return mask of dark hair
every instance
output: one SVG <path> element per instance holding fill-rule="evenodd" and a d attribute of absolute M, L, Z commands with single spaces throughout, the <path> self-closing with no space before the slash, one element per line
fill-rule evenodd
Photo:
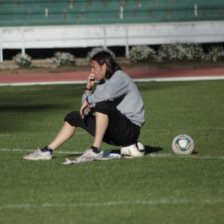
<path fill-rule="evenodd" d="M 117 70 L 121 70 L 121 68 L 116 62 L 109 52 L 105 51 L 102 51 L 94 55 L 91 59 L 92 61 L 96 61 L 101 67 L 104 64 L 106 64 L 106 72 L 105 77 L 106 79 L 110 79 Z"/>

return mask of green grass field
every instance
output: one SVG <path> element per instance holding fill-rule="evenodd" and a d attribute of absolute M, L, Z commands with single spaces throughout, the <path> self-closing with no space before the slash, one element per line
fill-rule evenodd
<path fill-rule="evenodd" d="M 73 138 L 62 146 L 54 155 L 54 159 L 50 161 L 25 161 L 21 158 L 30 151 L 48 144 L 55 136 L 62 125 L 64 116 L 72 110 L 79 110 L 84 85 L 76 85 L 16 86 L 0 87 L 0 202 L 0 223 L 32 224 L 47 223 L 81 223 L 142 224 L 146 223 L 187 224 L 217 224 L 224 223 L 224 155 L 222 151 L 224 147 L 224 81 L 191 81 L 187 82 L 153 82 L 137 84 L 144 99 L 146 112 L 146 123 L 142 129 L 140 140 L 148 147 L 156 151 L 143 158 L 90 162 L 67 166 L 60 165 L 67 157 L 74 159 L 78 152 L 82 152 L 91 146 L 93 138 L 80 129 Z M 172 153 L 170 147 L 173 137 L 186 132 L 196 141 L 195 154 L 188 156 L 177 156 Z M 103 143 L 102 149 L 107 149 L 112 147 Z"/>

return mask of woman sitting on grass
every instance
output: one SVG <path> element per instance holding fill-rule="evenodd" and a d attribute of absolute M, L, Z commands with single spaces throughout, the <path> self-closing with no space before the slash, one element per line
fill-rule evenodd
<path fill-rule="evenodd" d="M 103 51 L 93 56 L 91 64 L 91 72 L 88 77 L 85 92 L 82 97 L 82 103 L 80 111 L 73 111 L 66 116 L 64 125 L 54 140 L 48 145 L 41 149 L 37 149 L 32 153 L 24 156 L 23 158 L 29 160 L 48 160 L 52 159 L 52 153 L 75 133 L 76 128 L 80 127 L 84 129 L 94 137 L 94 141 L 90 149 L 86 150 L 81 157 L 82 159 L 87 161 L 92 160 L 97 160 L 101 157 L 100 149 L 102 141 L 104 141 L 109 144 L 121 146 L 126 155 L 134 156 L 143 155 L 139 150 L 136 144 L 140 134 L 140 130 L 144 122 L 144 108 L 142 98 L 137 87 L 131 78 L 121 70 L 120 66 L 116 63 L 111 55 L 107 51 Z M 91 91 L 96 80 L 99 81 L 95 91 Z"/>

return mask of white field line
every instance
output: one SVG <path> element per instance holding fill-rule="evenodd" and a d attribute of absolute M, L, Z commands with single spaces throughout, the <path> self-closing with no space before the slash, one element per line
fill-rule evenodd
<path fill-rule="evenodd" d="M 155 153 L 151 153 L 153 154 L 149 154 L 148 157 L 153 158 L 176 158 L 191 159 L 211 159 L 220 160 L 224 160 L 224 156 L 211 156 L 207 155 L 203 156 L 199 155 L 176 155 L 169 153 L 163 153 L 159 154 Z"/>
<path fill-rule="evenodd" d="M 40 85 L 49 85 L 64 84 L 84 84 L 86 83 L 86 79 L 85 81 L 83 80 L 81 81 L 57 81 L 41 82 L 32 82 L 16 83 L 0 83 L 0 86 L 25 86 Z"/>
<path fill-rule="evenodd" d="M 36 149 L 22 149 L 18 148 L 14 149 L 4 148 L 0 148 L 0 152 L 32 152 Z M 60 154 L 75 154 L 79 155 L 83 153 L 84 152 L 70 151 L 62 151 L 58 150 L 53 153 Z"/>
<path fill-rule="evenodd" d="M 160 81 L 164 82 L 171 81 L 191 81 L 210 80 L 223 80 L 224 78 L 224 76 L 198 76 L 194 76 L 190 77 L 176 77 L 162 78 L 140 78 L 132 79 L 136 82 L 148 82 L 155 81 L 160 82 Z M 68 84 L 82 84 L 86 83 L 86 80 L 83 80 L 79 81 L 58 81 L 40 82 L 33 82 L 15 83 L 0 83 L 0 86 L 26 86 L 39 85 L 43 85 Z"/>
<path fill-rule="evenodd" d="M 223 204 L 224 200 L 222 199 L 216 199 L 212 198 L 214 199 L 203 199 L 199 200 L 191 199 L 170 200 L 170 199 L 149 200 L 145 200 L 125 201 L 115 201 L 97 202 L 93 203 L 89 202 L 85 203 L 65 203 L 67 204 L 61 203 L 57 204 L 53 203 L 33 204 L 8 204 L 2 205 L 0 206 L 0 210 L 7 209 L 19 209 L 40 208 L 59 208 L 80 207 L 87 207 L 85 208 L 92 207 L 104 207 L 115 206 L 136 205 L 142 205 L 146 206 L 146 205 L 150 206 L 163 205 L 169 205 L 190 204 L 207 204 L 211 205 L 218 204 Z"/>
<path fill-rule="evenodd" d="M 220 160 L 224 160 L 224 156 L 220 156 L 198 155 L 175 155 L 172 153 L 152 153 L 145 156 L 148 158 L 175 158 L 192 159 L 204 159 Z M 18 148 L 14 149 L 6 148 L 0 148 L 0 152 L 31 152 L 35 150 L 36 149 L 24 149 Z M 82 151 L 78 152 L 79 151 L 63 151 L 57 150 L 53 153 L 58 154 L 68 154 L 79 155 L 83 153 Z"/>
<path fill-rule="evenodd" d="M 25 136 L 23 135 L 28 136 L 28 135 L 31 136 L 38 136 L 41 134 L 39 133 L 27 133 L 23 134 L 11 133 L 13 134 L 9 133 L 4 133 L 6 134 L 0 134 L 0 138 L 3 137 L 1 138 L 5 137 L 9 137 L 20 136 Z M 78 131 L 80 132 L 76 132 L 75 135 L 86 135 L 89 133 L 82 131 L 84 132 Z M 53 133 L 50 134 L 56 136 L 57 134 L 57 132 Z"/>
<path fill-rule="evenodd" d="M 224 130 L 224 127 L 194 127 L 194 130 L 200 130 L 198 131 L 203 130 L 207 130 L 211 131 L 216 130 Z M 155 131 L 158 133 L 158 132 L 161 133 L 170 133 L 170 129 L 160 129 Z M 145 129 L 143 134 L 146 132 L 152 132 L 151 130 L 147 129 Z M 184 130 L 182 129 L 178 128 L 180 129 L 176 129 L 176 131 L 180 131 L 180 132 Z"/>
<path fill-rule="evenodd" d="M 32 136 L 38 136 L 41 134 L 39 133 L 27 133 L 23 134 L 13 133 L 4 133 L 6 134 L 2 133 L 4 134 L 0 134 L 0 137 L 5 137 L 20 136 L 25 136 L 23 135 L 29 136 L 27 135 Z M 195 130 L 224 130 L 224 127 L 200 127 Z M 77 135 L 84 135 L 88 134 L 87 132 L 83 131 L 78 131 L 74 134 Z M 157 130 L 158 133 L 158 131 L 162 133 L 165 132 L 166 132 L 170 131 L 167 129 L 163 129 L 165 130 Z M 144 132 L 151 132 L 151 130 L 144 130 Z M 53 133 L 50 134 L 52 135 L 57 135 L 57 132 Z M 182 130 L 181 128 L 180 130 Z"/>
<path fill-rule="evenodd" d="M 10 133 L 6 133 L 4 134 L 0 134 L 0 138 L 8 137 L 21 136 L 25 136 L 23 135 L 25 134 Z M 224 130 L 224 127 L 198 127 L 200 128 L 196 128 L 199 130 Z M 84 131 L 79 131 L 74 134 L 76 135 L 87 135 L 88 133 Z M 26 133 L 25 135 L 28 136 L 28 135 L 31 136 L 38 136 L 41 134 L 37 133 L 36 134 L 34 133 Z M 159 130 L 156 132 L 165 133 L 169 132 L 168 128 L 167 130 Z M 57 134 L 57 132 L 53 133 L 51 133 L 52 136 L 56 136 Z M 151 132 L 151 130 L 144 130 L 144 132 Z M 182 130 L 181 128 L 180 130 Z"/>
<path fill-rule="evenodd" d="M 192 81 L 209 80 L 223 80 L 224 78 L 224 76 L 200 76 L 202 77 L 198 76 L 194 76 L 190 77 L 174 77 L 162 78 L 164 77 L 160 78 L 146 78 L 132 79 L 136 82 L 148 82 L 155 81 L 160 82 L 177 81 Z"/>

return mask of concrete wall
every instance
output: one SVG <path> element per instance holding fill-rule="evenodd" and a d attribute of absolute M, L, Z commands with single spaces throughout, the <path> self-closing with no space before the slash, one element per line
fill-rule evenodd
<path fill-rule="evenodd" d="M 224 42 L 224 21 L 205 21 L 203 22 L 187 22 L 153 23 L 131 24 L 111 24 L 103 25 L 57 26 L 38 26 L 16 27 L 0 27 L 0 60 L 3 61 L 3 49 L 21 49 L 23 53 L 29 48 L 66 48 L 89 47 L 102 46 L 106 47 L 113 46 L 126 46 L 126 54 L 128 57 L 129 46 L 134 45 L 144 45 L 164 44 L 178 42 L 195 42 L 199 43 L 214 42 Z"/>

